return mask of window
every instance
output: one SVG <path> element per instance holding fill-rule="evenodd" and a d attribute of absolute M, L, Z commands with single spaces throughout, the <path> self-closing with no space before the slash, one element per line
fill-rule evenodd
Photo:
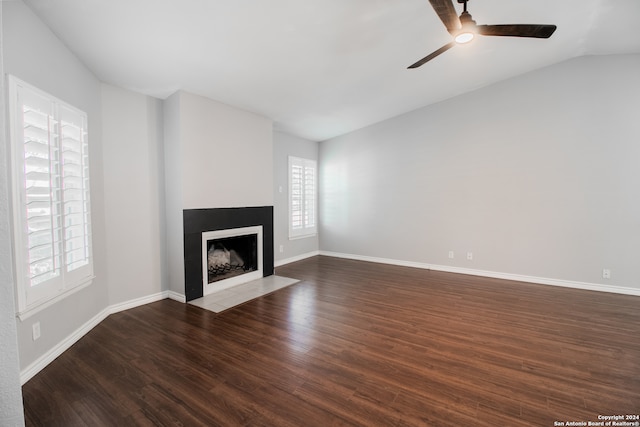
<path fill-rule="evenodd" d="M 89 283 L 93 276 L 89 187 L 89 168 L 87 126 L 87 114 L 15 78 L 10 76 L 9 80 L 12 174 L 12 193 L 18 312 L 21 316 L 56 300 L 69 292 Z"/>
<path fill-rule="evenodd" d="M 315 235 L 317 231 L 317 172 L 316 161 L 294 157 L 289 157 L 289 238 L 297 238 Z"/>

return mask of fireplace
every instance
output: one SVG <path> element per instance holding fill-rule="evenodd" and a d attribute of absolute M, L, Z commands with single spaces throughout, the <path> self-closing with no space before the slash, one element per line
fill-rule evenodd
<path fill-rule="evenodd" d="M 205 295 L 245 282 L 263 277 L 262 254 L 263 226 L 258 226 L 202 232 L 202 239 L 203 293 Z"/>
<path fill-rule="evenodd" d="M 273 224 L 273 206 L 260 206 L 258 207 L 187 209 L 183 210 L 184 254 L 185 291 L 186 302 L 204 296 L 205 290 L 213 289 L 212 292 L 222 287 L 233 286 L 233 283 L 216 280 L 209 285 L 208 278 L 209 273 L 208 262 L 202 254 L 210 249 L 203 250 L 203 233 L 216 232 L 222 231 L 221 238 L 233 237 L 227 230 L 259 227 L 263 230 L 261 240 L 256 241 L 258 251 L 257 258 L 258 270 L 250 272 L 259 278 L 274 275 Z M 239 253 L 237 248 L 224 246 L 229 252 L 229 260 L 232 248 Z M 217 253 L 221 258 L 226 256 L 224 251 Z M 243 260 L 245 264 L 253 262 L 251 261 Z M 247 279 L 243 273 L 242 281 Z M 254 279 L 249 276 L 247 281 Z M 255 234 L 242 232 L 241 234 Z"/>

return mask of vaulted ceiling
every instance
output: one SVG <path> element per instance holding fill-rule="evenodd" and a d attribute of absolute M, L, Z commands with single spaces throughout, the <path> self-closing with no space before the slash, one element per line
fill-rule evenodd
<path fill-rule="evenodd" d="M 274 119 L 276 129 L 313 140 L 322 140 L 536 69 L 577 56 L 629 53 L 640 53 L 640 39 L 636 26 L 640 18 L 640 0 L 470 0 L 467 6 L 478 24 L 555 24 L 558 28 L 550 39 L 479 37 L 469 45 L 458 46 L 414 71 L 406 67 L 450 41 L 451 37 L 427 0 L 24 0 L 32 9 L 101 81 L 163 99 L 181 89 Z M 453 0 L 458 14 L 463 7 Z"/>

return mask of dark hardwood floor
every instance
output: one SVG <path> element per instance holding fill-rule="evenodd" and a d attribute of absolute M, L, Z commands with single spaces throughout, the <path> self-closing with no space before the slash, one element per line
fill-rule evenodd
<path fill-rule="evenodd" d="M 168 299 L 112 315 L 22 387 L 27 425 L 66 426 L 140 425 L 195 426 L 554 426 L 555 421 L 599 421 L 598 415 L 640 415 L 640 297 L 552 287 L 318 256 L 275 269 L 277 274 L 302 280 L 297 284 L 218 314 Z"/>

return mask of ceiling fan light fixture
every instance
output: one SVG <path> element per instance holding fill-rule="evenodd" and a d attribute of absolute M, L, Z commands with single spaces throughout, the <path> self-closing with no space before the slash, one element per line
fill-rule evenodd
<path fill-rule="evenodd" d="M 470 42 L 474 39 L 475 35 L 473 32 L 468 31 L 464 31 L 457 34 L 454 39 L 456 43 L 461 44 L 465 44 Z"/>
<path fill-rule="evenodd" d="M 459 44 L 465 44 L 471 42 L 474 38 L 477 32 L 476 23 L 466 9 L 466 1 L 465 4 L 465 8 L 463 12 L 459 17 L 461 25 L 460 29 L 457 33 L 454 38 L 455 42 Z"/>

